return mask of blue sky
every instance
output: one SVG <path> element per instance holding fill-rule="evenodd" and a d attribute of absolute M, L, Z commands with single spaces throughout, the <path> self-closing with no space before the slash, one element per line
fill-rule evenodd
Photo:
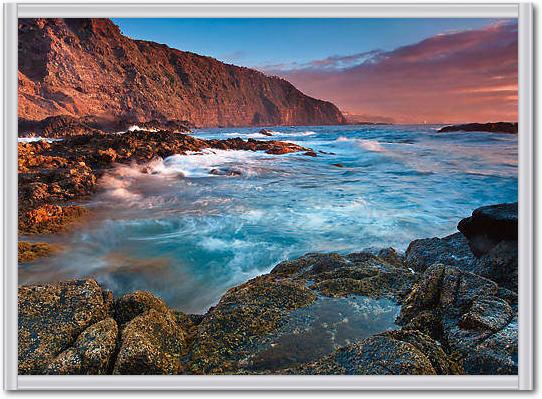
<path fill-rule="evenodd" d="M 478 29 L 495 21 L 490 19 L 193 19 L 166 18 L 162 19 L 115 18 L 113 20 L 127 36 L 166 44 L 172 47 L 214 57 L 222 61 L 235 64 L 254 67 L 285 63 L 303 63 L 328 57 L 334 55 L 349 55 L 374 50 L 389 50 L 419 41 L 437 34 L 469 29 Z"/>

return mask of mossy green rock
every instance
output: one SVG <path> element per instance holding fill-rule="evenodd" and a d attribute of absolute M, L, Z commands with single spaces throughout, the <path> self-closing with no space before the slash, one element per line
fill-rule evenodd
<path fill-rule="evenodd" d="M 461 374 L 462 370 L 455 362 L 451 360 L 435 341 L 418 331 L 412 330 L 400 330 L 387 332 L 370 337 L 358 343 L 352 344 L 338 349 L 331 354 L 312 363 L 288 370 L 288 374 L 351 375 L 424 375 L 447 374 Z"/>
<path fill-rule="evenodd" d="M 108 317 L 109 307 L 106 293 L 93 279 L 62 282 L 42 285 L 20 286 L 18 293 L 18 344 L 19 374 L 44 374 L 48 365 L 56 356 L 73 345 L 79 335 L 90 326 Z"/>
<path fill-rule="evenodd" d="M 185 345 L 184 333 L 177 323 L 171 312 L 161 313 L 154 309 L 150 309 L 127 323 L 122 331 L 120 349 L 114 367 L 113 374 L 177 374 L 181 367 L 181 355 Z"/>
<path fill-rule="evenodd" d="M 263 343 L 268 335 L 272 334 L 281 324 L 291 310 L 309 305 L 315 301 L 317 295 L 300 282 L 281 278 L 271 275 L 264 275 L 239 286 L 231 289 L 223 296 L 218 305 L 209 311 L 199 326 L 194 345 L 191 351 L 191 358 L 190 371 L 197 374 L 210 374 L 233 373 L 242 368 L 243 361 L 248 357 L 258 352 L 258 344 Z"/>
<path fill-rule="evenodd" d="M 115 318 L 121 326 L 138 316 L 152 309 L 156 310 L 160 313 L 166 313 L 171 312 L 164 301 L 147 291 L 137 291 L 126 294 L 114 301 L 114 312 Z"/>
<path fill-rule="evenodd" d="M 46 370 L 46 374 L 76 374 L 99 375 L 110 373 L 110 368 L 116 348 L 118 332 L 117 324 L 113 318 L 107 318 L 87 328 L 77 339 L 73 346 L 60 354 L 49 364 Z"/>

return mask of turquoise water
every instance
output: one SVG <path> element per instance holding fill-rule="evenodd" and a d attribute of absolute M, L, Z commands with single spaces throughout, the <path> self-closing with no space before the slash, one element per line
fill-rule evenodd
<path fill-rule="evenodd" d="M 172 306 L 188 312 L 203 312 L 218 300 L 226 289 L 268 271 L 278 262 L 316 251 L 353 252 L 368 247 L 395 247 L 403 251 L 413 239 L 446 235 L 454 232 L 457 222 L 478 206 L 517 200 L 517 136 L 491 133 L 436 133 L 437 126 L 394 126 L 274 127 L 274 137 L 260 135 L 257 128 L 231 128 L 198 130 L 194 135 L 204 138 L 244 138 L 289 140 L 320 152 L 316 158 L 298 154 L 276 155 L 237 151 L 214 151 L 155 160 L 144 168 L 139 166 L 119 166 L 100 180 L 100 190 L 90 205 L 96 211 L 89 223 L 69 233 L 45 239 L 66 248 L 58 255 L 20 268 L 20 283 L 93 276 L 118 294 L 139 289 L 149 290 L 161 296 Z M 212 169 L 223 175 L 209 175 Z"/>

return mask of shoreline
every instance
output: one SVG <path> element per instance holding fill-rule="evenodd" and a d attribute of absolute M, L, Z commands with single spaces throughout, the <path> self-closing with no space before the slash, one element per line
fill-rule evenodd
<path fill-rule="evenodd" d="M 446 237 L 414 240 L 403 256 L 391 248 L 349 254 L 315 253 L 279 263 L 271 271 L 230 289 L 203 315 L 192 315 L 170 309 L 161 299 L 148 292 L 138 291 L 117 298 L 90 279 L 19 287 L 19 374 L 32 374 L 517 374 L 517 236 L 517 207 L 516 203 L 481 207 L 459 223 L 459 232 Z M 393 305 L 401 309 L 393 325 L 374 326 L 374 334 L 356 341 L 346 337 L 360 333 L 349 325 L 357 320 L 375 320 L 376 315 L 394 311 Z M 351 360 L 347 366 L 342 360 L 345 356 Z M 348 318 L 341 318 L 345 311 L 350 312 Z"/>
<path fill-rule="evenodd" d="M 288 142 L 274 140 L 264 141 L 236 138 L 204 140 L 188 134 L 162 130 L 158 131 L 135 130 L 126 132 L 121 135 L 113 134 L 93 133 L 66 137 L 61 141 L 47 142 L 42 140 L 33 142 L 18 142 L 19 164 L 18 172 L 19 180 L 19 233 L 24 235 L 49 234 L 67 230 L 72 224 L 88 214 L 88 209 L 79 202 L 91 198 L 96 191 L 99 178 L 116 164 L 139 164 L 143 170 L 146 163 L 157 157 L 165 158 L 177 154 L 184 155 L 188 152 L 198 152 L 205 149 L 259 151 L 275 155 L 280 155 L 295 152 L 302 152 L 309 157 L 318 155 L 310 149 Z"/>

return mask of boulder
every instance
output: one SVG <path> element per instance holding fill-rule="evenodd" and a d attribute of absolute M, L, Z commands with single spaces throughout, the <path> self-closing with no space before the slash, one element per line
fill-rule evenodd
<path fill-rule="evenodd" d="M 500 286 L 515 292 L 518 291 L 518 241 L 501 241 L 494 247 L 475 261 L 472 271 L 477 274 L 497 282 Z"/>
<path fill-rule="evenodd" d="M 46 372 L 47 367 L 58 355 L 72 346 L 81 333 L 94 324 L 108 317 L 109 311 L 109 305 L 108 296 L 93 279 L 62 282 L 49 284 L 20 286 L 18 293 L 18 342 L 19 374 L 42 374 Z"/>
<path fill-rule="evenodd" d="M 46 370 L 46 374 L 54 374 L 71 375 L 75 374 L 96 375 L 110 374 L 114 355 L 116 350 L 118 331 L 117 323 L 111 318 L 107 318 L 90 326 L 78 337 L 73 346 L 59 354 L 48 366 Z"/>
<path fill-rule="evenodd" d="M 475 258 L 470 249 L 467 239 L 460 233 L 456 233 L 443 238 L 431 238 L 414 240 L 409 245 L 405 253 L 405 264 L 410 268 L 417 272 L 423 272 L 430 266 L 436 263 L 441 263 L 456 267 L 468 271 L 472 270 Z"/>
<path fill-rule="evenodd" d="M 267 136 L 271 136 L 273 135 L 272 132 L 266 129 L 262 129 L 258 132 L 261 134 Z"/>
<path fill-rule="evenodd" d="M 150 309 L 127 323 L 122 331 L 120 349 L 113 370 L 113 374 L 144 375 L 177 374 L 181 368 L 181 355 L 185 347 L 184 334 L 170 311 L 163 313 L 154 309 Z"/>
<path fill-rule="evenodd" d="M 270 275 L 265 275 L 251 280 L 237 287 L 231 289 L 223 296 L 218 304 L 208 312 L 199 326 L 191 352 L 190 372 L 197 374 L 219 374 L 236 372 L 243 367 L 243 361 L 248 357 L 257 354 L 262 348 L 271 334 L 283 323 L 288 314 L 295 309 L 309 305 L 316 300 L 316 295 L 302 283 L 280 278 Z"/>
<path fill-rule="evenodd" d="M 508 203 L 486 206 L 474 210 L 471 216 L 460 221 L 458 225 L 458 229 L 468 240 L 471 249 L 475 256 L 479 257 L 487 253 L 501 241 L 518 241 L 518 202 L 515 203 Z"/>
<path fill-rule="evenodd" d="M 164 301 L 147 291 L 136 291 L 131 293 L 126 294 L 114 301 L 114 316 L 119 325 L 123 325 L 140 315 L 152 309 L 153 309 L 161 313 L 166 313 L 171 312 Z"/>
<path fill-rule="evenodd" d="M 510 291 L 499 287 L 495 282 L 472 273 L 466 272 L 454 267 L 436 264 L 428 268 L 405 300 L 397 322 L 409 329 L 419 329 L 429 334 L 444 345 L 447 352 L 453 354 L 468 374 L 517 374 L 517 296 Z"/>

